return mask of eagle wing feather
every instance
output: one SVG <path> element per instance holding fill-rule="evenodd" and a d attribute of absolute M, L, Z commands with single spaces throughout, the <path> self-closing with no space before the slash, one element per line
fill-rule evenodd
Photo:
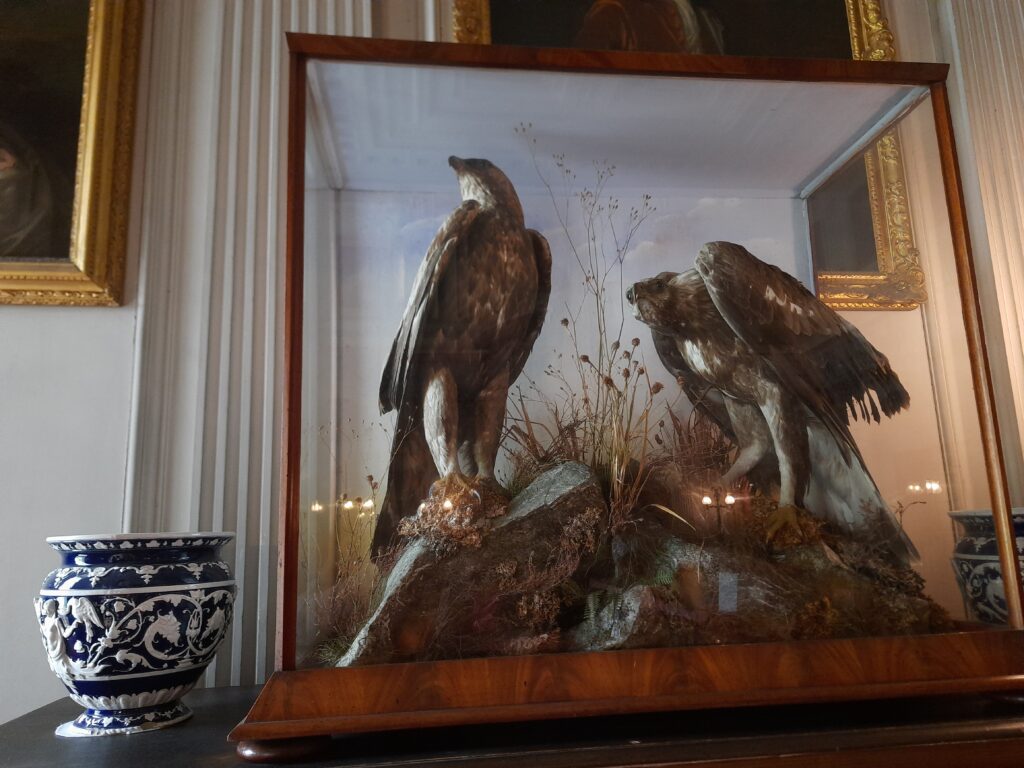
<path fill-rule="evenodd" d="M 408 390 L 411 362 L 415 359 L 423 344 L 422 332 L 425 319 L 435 315 L 439 296 L 439 287 L 453 258 L 473 222 L 480 213 L 480 204 L 474 200 L 467 200 L 452 212 L 435 236 L 420 267 L 399 329 L 394 340 L 382 375 L 379 393 L 379 406 L 382 414 L 401 407 Z"/>
<path fill-rule="evenodd" d="M 706 246 L 695 263 L 715 306 L 733 331 L 768 363 L 781 381 L 803 401 L 840 441 L 859 455 L 849 429 L 850 416 L 880 420 L 880 411 L 888 416 L 909 405 L 909 396 L 884 355 L 872 346 L 854 326 L 822 303 L 797 280 L 778 268 L 760 261 L 742 247 L 728 243 L 714 243 Z"/>
<path fill-rule="evenodd" d="M 691 369 L 677 347 L 675 338 L 652 327 L 651 332 L 654 346 L 659 358 L 668 371 L 674 376 L 682 389 L 684 394 L 694 408 L 712 419 L 732 442 L 736 443 L 736 435 L 724 403 L 724 396 L 721 391 L 709 385 L 707 381 Z"/>
<path fill-rule="evenodd" d="M 546 239 L 535 230 L 527 230 L 533 247 L 537 273 L 537 294 L 535 306 L 528 330 L 515 354 L 509 360 L 509 383 L 514 382 L 522 371 L 542 328 L 546 316 L 551 290 L 551 272 L 552 260 L 549 246 Z"/>

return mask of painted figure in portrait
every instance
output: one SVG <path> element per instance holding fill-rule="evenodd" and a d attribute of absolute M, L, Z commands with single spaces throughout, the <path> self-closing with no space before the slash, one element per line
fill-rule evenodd
<path fill-rule="evenodd" d="M 60 261 L 69 259 L 71 221 L 85 65 L 86 40 L 89 0 L 43 1 L 5 0 L 0 3 L 0 112 L 0 261 Z"/>
<path fill-rule="evenodd" d="M 497 44 L 564 46 L 604 49 L 759 56 L 788 56 L 822 58 L 851 58 L 851 48 L 845 5 L 842 1 L 800 0 L 767 3 L 762 0 L 558 0 L 490 0 L 491 40 Z"/>

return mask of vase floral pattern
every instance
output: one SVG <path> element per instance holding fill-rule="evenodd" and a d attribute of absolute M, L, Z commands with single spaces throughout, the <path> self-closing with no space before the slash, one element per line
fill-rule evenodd
<path fill-rule="evenodd" d="M 49 666 L 86 711 L 74 721 L 58 727 L 59 735 L 77 736 L 135 732 L 167 726 L 188 718 L 192 714 L 179 699 L 191 689 L 215 654 L 231 624 L 235 585 L 229 566 L 220 558 L 220 549 L 232 540 L 233 534 L 129 534 L 51 538 L 47 542 L 62 555 L 63 563 L 46 577 L 35 604 Z"/>
<path fill-rule="evenodd" d="M 952 562 L 959 586 L 972 618 L 990 624 L 1006 624 L 1008 614 L 997 541 L 991 510 L 951 512 L 950 516 L 957 525 L 958 531 Z M 1013 513 L 1013 522 L 1018 562 L 1024 564 L 1024 509 L 1014 508 Z"/>

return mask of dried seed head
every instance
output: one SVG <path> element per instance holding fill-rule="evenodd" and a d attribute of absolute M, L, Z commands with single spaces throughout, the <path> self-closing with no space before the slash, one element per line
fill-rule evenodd
<path fill-rule="evenodd" d="M 631 341 L 631 345 L 634 347 L 639 346 L 640 342 L 639 338 L 634 337 Z"/>
<path fill-rule="evenodd" d="M 569 323 L 569 322 L 568 318 L 562 318 L 560 322 L 563 327 L 568 327 Z"/>
<path fill-rule="evenodd" d="M 584 354 L 583 354 L 579 356 L 580 363 L 581 362 L 585 364 L 590 363 L 590 359 L 588 355 Z"/>
<path fill-rule="evenodd" d="M 656 394 L 660 393 L 663 389 L 663 385 L 659 382 L 654 382 L 651 389 L 652 394 Z M 663 420 L 659 422 L 659 427 L 664 427 L 665 424 Z"/>

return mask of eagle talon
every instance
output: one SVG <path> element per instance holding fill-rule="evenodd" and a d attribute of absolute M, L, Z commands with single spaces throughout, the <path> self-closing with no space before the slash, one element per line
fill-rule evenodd
<path fill-rule="evenodd" d="M 465 496 L 473 494 L 475 490 L 469 478 L 468 478 L 456 470 L 440 478 L 432 484 L 428 493 L 429 498 L 439 497 L 444 500 L 453 500 Z"/>
<path fill-rule="evenodd" d="M 768 515 L 766 535 L 765 539 L 766 543 L 771 543 L 787 528 L 793 530 L 800 541 L 804 541 L 804 534 L 799 522 L 800 509 L 793 505 L 778 506 Z"/>

